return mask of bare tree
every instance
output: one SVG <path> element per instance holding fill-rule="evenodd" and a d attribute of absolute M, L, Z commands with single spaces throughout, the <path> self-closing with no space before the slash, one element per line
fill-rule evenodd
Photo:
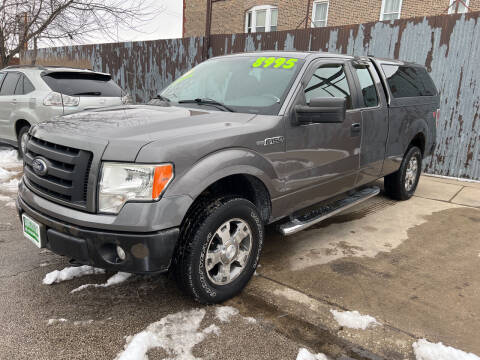
<path fill-rule="evenodd" d="M 94 33 L 100 33 L 105 37 L 115 40 L 119 27 L 132 28 L 134 23 L 151 20 L 158 9 L 146 9 L 143 0 L 12 0 L 0 0 L 0 68 L 8 65 L 12 58 L 20 54 L 30 46 L 36 52 L 38 42 L 57 44 L 62 44 L 66 41 L 85 41 Z"/>

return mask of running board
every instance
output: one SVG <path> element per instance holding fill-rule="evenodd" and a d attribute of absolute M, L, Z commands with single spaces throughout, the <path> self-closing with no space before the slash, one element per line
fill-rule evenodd
<path fill-rule="evenodd" d="M 381 189 L 378 187 L 368 187 L 370 188 L 365 188 L 356 192 L 352 195 L 338 200 L 312 211 L 311 212 L 294 219 L 284 224 L 280 225 L 279 229 L 281 233 L 286 236 L 294 234 L 320 222 L 339 213 L 364 201 L 379 194 Z"/>

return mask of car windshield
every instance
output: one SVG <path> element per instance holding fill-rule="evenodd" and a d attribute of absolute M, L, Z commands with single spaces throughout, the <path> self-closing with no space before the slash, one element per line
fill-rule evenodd
<path fill-rule="evenodd" d="M 197 100 L 196 105 L 222 110 L 219 106 L 213 106 L 212 101 L 220 103 L 237 112 L 273 115 L 277 114 L 296 76 L 305 61 L 295 58 L 258 56 L 237 56 L 213 59 L 200 64 L 179 78 L 160 93 L 161 97 L 175 103 Z M 189 102 L 182 105 L 193 106 Z"/>

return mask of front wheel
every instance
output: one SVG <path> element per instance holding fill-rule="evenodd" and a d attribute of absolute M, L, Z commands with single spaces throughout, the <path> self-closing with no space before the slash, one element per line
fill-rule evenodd
<path fill-rule="evenodd" d="M 26 147 L 28 139 L 28 132 L 30 128 L 29 126 L 23 126 L 20 130 L 18 134 L 17 145 L 18 143 L 18 152 L 19 158 L 23 158 L 23 156 L 26 152 L 27 151 Z"/>
<path fill-rule="evenodd" d="M 238 294 L 246 285 L 255 271 L 263 243 L 264 233 L 263 224 L 256 208 L 251 202 L 245 199 L 233 197 L 216 199 L 208 204 L 203 204 L 190 214 L 181 229 L 180 242 L 174 266 L 174 274 L 181 289 L 198 301 L 205 304 L 222 302 Z"/>
<path fill-rule="evenodd" d="M 422 153 L 418 147 L 412 146 L 407 152 L 403 158 L 402 163 L 398 171 L 385 177 L 384 183 L 386 195 L 398 200 L 407 200 L 411 198 L 415 192 L 419 181 L 422 165 Z"/>

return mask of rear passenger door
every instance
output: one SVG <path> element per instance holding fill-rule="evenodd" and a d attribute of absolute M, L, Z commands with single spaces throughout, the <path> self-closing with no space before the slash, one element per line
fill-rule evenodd
<path fill-rule="evenodd" d="M 382 172 L 385 155 L 389 125 L 388 118 L 388 109 L 381 81 L 372 63 L 367 61 L 353 63 L 353 71 L 356 83 L 358 97 L 357 101 L 358 105 L 358 110 L 361 114 L 361 126 L 362 140 L 360 152 L 360 169 L 356 184 L 358 186 L 367 183 L 380 177 Z"/>
<path fill-rule="evenodd" d="M 15 90 L 21 74 L 17 72 L 6 72 L 6 75 L 3 81 L 2 85 L 0 89 L 0 137 L 4 138 L 9 137 L 10 132 L 9 129 L 11 114 L 15 109 L 16 103 L 14 96 Z"/>
<path fill-rule="evenodd" d="M 25 109 L 29 106 L 31 99 L 30 93 L 32 93 L 35 89 L 33 85 L 25 74 L 22 74 L 17 84 L 14 94 L 13 102 L 15 103 L 18 110 Z"/>

